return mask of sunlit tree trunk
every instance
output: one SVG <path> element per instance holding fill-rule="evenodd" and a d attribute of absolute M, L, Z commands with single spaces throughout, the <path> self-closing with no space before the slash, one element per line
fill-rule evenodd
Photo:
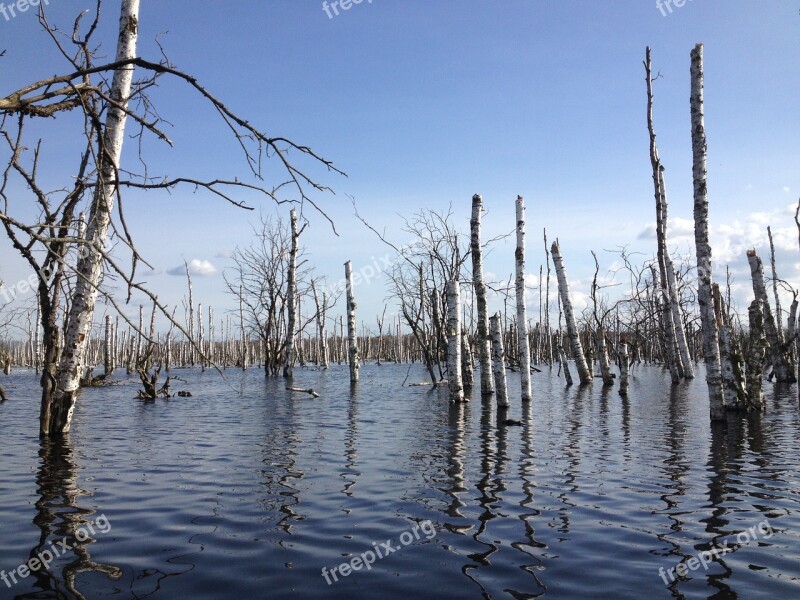
<path fill-rule="evenodd" d="M 315 283 L 312 279 L 312 292 L 317 312 L 317 322 L 319 342 L 319 356 L 318 363 L 322 369 L 328 369 L 328 349 L 326 327 L 327 293 L 323 291 L 322 300 L 322 304 L 320 306 Z"/>
<path fill-rule="evenodd" d="M 287 284 L 287 329 L 284 347 L 285 347 L 283 372 L 284 378 L 291 378 L 294 359 L 297 313 L 296 272 L 298 245 L 298 239 L 297 216 L 296 209 L 292 208 L 290 212 L 291 230 L 291 244 L 288 263 Z"/>
<path fill-rule="evenodd" d="M 683 371 L 683 376 L 687 379 L 694 379 L 694 368 L 692 364 L 692 360 L 683 324 L 682 312 L 678 295 L 677 286 L 677 281 L 673 263 L 668 254 L 665 257 L 665 265 L 667 274 L 669 291 L 671 299 L 671 305 L 673 316 L 673 321 L 675 326 L 676 342 L 679 351 L 680 361 Z"/>
<path fill-rule="evenodd" d="M 481 223 L 482 199 L 480 195 L 475 194 L 472 199 L 471 236 L 471 251 L 473 270 L 473 283 L 475 294 L 477 310 L 477 330 L 476 341 L 478 346 L 481 381 L 481 396 L 487 396 L 494 393 L 494 384 L 492 380 L 490 349 L 490 340 L 488 331 L 486 289 L 484 281 L 481 240 Z"/>
<path fill-rule="evenodd" d="M 745 386 L 743 370 L 743 360 L 721 295 L 718 284 L 714 283 L 712 289 L 716 318 L 719 325 L 720 356 L 723 390 L 726 410 L 737 410 L 743 408 L 745 401 Z"/>
<path fill-rule="evenodd" d="M 467 331 L 463 328 L 461 335 L 461 341 L 462 347 L 461 351 L 462 371 L 463 386 L 465 391 L 465 400 L 468 400 L 470 395 L 469 393 L 473 386 L 474 377 L 473 368 L 473 358 Z"/>
<path fill-rule="evenodd" d="M 111 315 L 106 314 L 105 318 L 104 339 L 104 373 L 106 377 L 110 376 L 113 371 L 113 366 L 112 327 Z"/>
<path fill-rule="evenodd" d="M 448 281 L 446 290 L 447 298 L 447 361 L 449 397 L 450 403 L 464 402 L 461 368 L 461 319 L 460 290 L 458 281 Z"/>
<path fill-rule="evenodd" d="M 710 416 L 711 420 L 723 420 L 725 415 L 722 385 L 718 327 L 714 312 L 712 292 L 712 273 L 711 250 L 709 242 L 707 180 L 707 143 L 704 123 L 703 72 L 703 44 L 697 44 L 691 53 L 691 92 L 690 99 L 693 166 L 695 238 L 698 278 L 698 301 L 702 326 L 704 360 L 706 367 L 706 378 L 709 394 Z"/>
<path fill-rule="evenodd" d="M 356 332 L 356 303 L 355 301 L 351 261 L 346 261 L 345 266 L 347 309 L 348 349 L 348 354 L 351 384 L 359 381 L 359 365 L 358 348 Z"/>
<path fill-rule="evenodd" d="M 497 403 L 497 408 L 505 408 L 509 405 L 508 401 L 505 362 L 505 354 L 503 344 L 502 330 L 500 322 L 501 318 L 499 312 L 490 318 L 490 324 L 491 346 L 492 351 L 491 358 Z"/>
<path fill-rule="evenodd" d="M 563 309 L 568 338 L 578 374 L 579 379 L 581 383 L 592 383 L 593 379 L 587 364 L 577 327 L 571 300 L 567 276 L 561 255 L 558 241 L 553 241 L 551 248 L 552 257 L 558 281 L 559 293 Z"/>
<path fill-rule="evenodd" d="M 525 211 L 524 200 L 522 196 L 518 196 L 516 202 L 516 238 L 517 244 L 515 256 L 517 332 L 518 355 L 519 361 L 521 388 L 521 402 L 527 402 L 532 399 L 530 374 L 531 370 L 530 349 L 527 328 L 526 290 L 525 281 Z"/>
<path fill-rule="evenodd" d="M 54 435 L 69 432 L 88 345 L 104 259 L 103 253 L 118 188 L 116 182 L 120 164 L 127 115 L 126 111 L 134 70 L 133 65 L 117 69 L 114 73 L 110 94 L 113 104 L 109 103 L 101 146 L 97 157 L 99 182 L 94 194 L 86 235 L 87 243 L 77 266 L 77 276 L 65 329 L 64 346 L 56 377 L 56 386 L 50 398 L 43 398 L 40 426 L 42 435 Z M 116 60 L 120 61 L 135 57 L 138 32 L 139 0 L 122 0 Z"/>

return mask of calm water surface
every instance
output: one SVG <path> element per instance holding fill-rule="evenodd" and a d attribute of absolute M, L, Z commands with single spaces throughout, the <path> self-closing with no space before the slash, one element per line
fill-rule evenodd
<path fill-rule="evenodd" d="M 317 388 L 321 399 L 284 391 L 284 380 L 266 380 L 258 369 L 226 372 L 227 382 L 213 372 L 174 371 L 186 381 L 172 385 L 195 395 L 147 404 L 132 399 L 138 386 L 133 381 L 84 392 L 76 411 L 72 433 L 63 443 L 40 443 L 37 435 L 38 387 L 34 373 L 18 371 L 2 381 L 12 399 L 0 407 L 0 569 L 8 573 L 52 546 L 64 553 L 50 567 L 8 586 L 0 580 L 0 598 L 270 599 L 275 598 L 800 598 L 800 467 L 798 463 L 800 420 L 796 387 L 767 387 L 767 411 L 762 417 L 741 417 L 711 428 L 703 378 L 671 388 L 668 375 L 656 368 L 636 370 L 627 401 L 600 386 L 568 388 L 549 369 L 534 376 L 534 403 L 524 410 L 518 403 L 518 381 L 512 373 L 509 388 L 517 394 L 509 416 L 524 420 L 524 426 L 499 426 L 495 410 L 476 397 L 468 405 L 448 406 L 445 390 L 401 386 L 407 365 L 366 365 L 359 386 L 351 389 L 344 366 L 322 372 L 297 370 L 294 386 Z M 377 549 L 385 557 L 344 577 L 339 565 Z M 673 580 L 668 570 L 684 562 L 687 576 Z M 413 367 L 409 381 L 424 381 L 423 370 Z"/>

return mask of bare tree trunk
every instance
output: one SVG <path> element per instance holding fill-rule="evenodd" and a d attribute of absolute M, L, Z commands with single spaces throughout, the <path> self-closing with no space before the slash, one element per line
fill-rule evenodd
<path fill-rule="evenodd" d="M 629 369 L 630 363 L 628 345 L 624 340 L 621 340 L 619 345 L 620 371 L 620 377 L 619 394 L 623 396 L 627 396 L 629 384 Z"/>
<path fill-rule="evenodd" d="M 678 353 L 676 339 L 676 328 L 681 324 L 675 322 L 672 303 L 674 299 L 670 289 L 670 282 L 667 272 L 666 261 L 668 257 L 666 234 L 668 215 L 668 207 L 666 195 L 665 182 L 663 174 L 664 168 L 660 161 L 654 128 L 653 117 L 653 94 L 651 68 L 651 51 L 647 46 L 645 63 L 647 90 L 647 122 L 650 141 L 650 154 L 656 206 L 657 257 L 660 277 L 663 316 L 662 321 L 664 329 L 664 339 L 666 347 L 666 359 L 673 383 L 677 383 L 682 375 L 682 367 Z"/>
<path fill-rule="evenodd" d="M 779 337 L 777 327 L 769 305 L 763 273 L 763 265 L 755 250 L 747 250 L 747 256 L 751 271 L 753 289 L 755 298 L 760 301 L 763 314 L 763 325 L 766 336 L 770 362 L 774 373 L 778 382 L 793 382 L 794 378 L 785 357 Z"/>
<path fill-rule="evenodd" d="M 107 314 L 105 317 L 104 342 L 104 373 L 106 377 L 110 376 L 113 371 L 112 360 L 113 351 L 112 342 L 112 328 L 111 315 Z"/>
<path fill-rule="evenodd" d="M 188 265 L 184 260 L 187 278 L 188 292 L 188 315 L 187 319 L 189 338 L 189 346 L 188 350 L 189 354 L 189 365 L 194 366 L 195 361 L 195 347 L 194 343 L 195 337 L 195 321 L 194 314 L 193 291 L 192 283 Z M 139 356 L 140 346 L 137 340 L 137 362 Z M 140 332 L 141 330 L 141 306 L 140 308 Z"/>
<path fill-rule="evenodd" d="M 287 329 L 284 347 L 285 347 L 283 374 L 284 378 L 291 378 L 293 374 L 292 372 L 294 359 L 297 313 L 296 272 L 298 245 L 298 239 L 299 235 L 297 225 L 297 216 L 296 209 L 292 208 L 290 212 L 291 230 L 291 246 L 288 263 L 287 286 Z"/>
<path fill-rule="evenodd" d="M 328 352 L 325 321 L 326 320 L 327 298 L 327 293 L 323 291 L 323 301 L 321 307 L 319 301 L 315 283 L 312 279 L 312 292 L 317 312 L 317 322 L 319 341 L 319 358 L 318 363 L 322 369 L 328 369 Z"/>
<path fill-rule="evenodd" d="M 56 435 L 69 432 L 87 350 L 104 259 L 103 254 L 118 186 L 116 184 L 124 138 L 128 99 L 130 95 L 134 66 L 124 66 L 114 72 L 110 95 L 114 102 L 108 108 L 104 132 L 98 158 L 99 184 L 94 193 L 86 235 L 87 244 L 78 263 L 76 280 L 65 330 L 64 346 L 56 378 L 56 386 L 49 399 L 43 397 L 40 427 L 42 435 Z M 116 60 L 120 61 L 135 57 L 138 32 L 139 0 L 122 0 Z"/>
<path fill-rule="evenodd" d="M 685 332 L 683 325 L 682 312 L 677 290 L 677 282 L 673 263 L 668 254 L 665 257 L 665 265 L 667 274 L 669 291 L 671 298 L 671 305 L 675 327 L 676 341 L 680 357 L 680 361 L 683 371 L 683 376 L 687 379 L 693 379 L 695 375 L 691 357 Z"/>
<path fill-rule="evenodd" d="M 782 318 L 782 310 L 779 293 L 778 292 L 778 280 L 776 268 L 775 252 L 771 227 L 767 226 L 768 237 L 770 248 L 770 256 L 772 276 L 773 290 L 775 301 L 775 316 L 774 314 L 776 328 L 777 338 L 781 346 L 784 342 Z"/>
<path fill-rule="evenodd" d="M 463 329 L 461 335 L 462 350 L 461 350 L 463 386 L 465 391 L 465 401 L 467 401 L 469 397 L 469 393 L 473 386 L 474 377 L 473 368 L 473 358 L 468 335 L 466 329 Z"/>
<path fill-rule="evenodd" d="M 239 293 L 240 332 L 240 358 L 242 371 L 247 369 L 247 350 L 245 328 L 243 302 L 243 290 L 240 284 Z"/>
<path fill-rule="evenodd" d="M 723 390 L 726 410 L 738 410 L 743 407 L 746 399 L 745 394 L 743 367 L 743 360 L 737 344 L 735 338 L 718 285 L 714 282 L 712 289 L 716 318 L 719 325 L 720 356 Z"/>
<path fill-rule="evenodd" d="M 458 280 L 452 280 L 447 282 L 447 361 L 449 398 L 450 403 L 464 402 L 461 367 L 461 320 L 460 289 Z"/>
<path fill-rule="evenodd" d="M 707 180 L 707 145 L 704 122 L 703 87 L 703 44 L 697 44 L 691 53 L 691 93 L 690 97 L 694 200 L 695 237 L 698 277 L 698 301 L 703 333 L 703 350 L 706 369 L 706 378 L 709 394 L 710 416 L 711 420 L 723 420 L 725 415 L 719 348 L 718 326 L 714 312 L 712 292 L 712 273 L 711 250 L 709 242 Z"/>
<path fill-rule="evenodd" d="M 348 349 L 348 353 L 351 383 L 357 383 L 359 379 L 359 362 L 356 332 L 356 304 L 354 296 L 354 291 L 351 261 L 346 261 L 345 268 L 347 307 Z"/>
<path fill-rule="evenodd" d="M 600 325 L 597 329 L 596 336 L 596 340 L 597 350 L 601 375 L 604 387 L 613 386 L 614 380 L 611 370 L 611 366 L 605 339 L 606 335 L 606 331 L 604 326 Z"/>
<path fill-rule="evenodd" d="M 746 406 L 748 410 L 762 411 L 764 407 L 763 380 L 763 372 L 766 355 L 766 337 L 764 331 L 764 325 L 763 312 L 761 308 L 762 301 L 757 298 L 750 304 L 748 311 L 749 323 L 750 350 L 747 357 L 746 378 L 747 393 Z"/>
<path fill-rule="evenodd" d="M 587 364 L 574 315 L 566 272 L 560 252 L 558 241 L 553 241 L 551 248 L 552 257 L 558 281 L 559 293 L 563 309 L 567 333 L 580 382 L 584 384 L 593 382 L 593 378 Z"/>
<path fill-rule="evenodd" d="M 547 241 L 546 229 L 543 229 L 543 235 L 547 270 L 545 300 L 544 316 L 545 324 L 544 330 L 545 340 L 545 348 L 548 364 L 552 366 L 554 359 L 552 345 L 552 333 L 550 325 L 550 315 L 549 311 L 550 305 L 550 291 L 549 293 L 551 272 L 550 263 L 550 256 Z"/>
<path fill-rule="evenodd" d="M 481 223 L 482 199 L 480 195 L 475 194 L 472 199 L 471 236 L 471 252 L 473 268 L 473 282 L 478 316 L 476 341 L 478 346 L 481 375 L 481 396 L 491 396 L 494 392 L 494 385 L 492 378 L 490 351 L 490 340 L 488 331 L 486 289 L 484 281 L 481 242 Z"/>
<path fill-rule="evenodd" d="M 517 340 L 521 387 L 521 402 L 528 402 L 532 400 L 530 375 L 531 371 L 530 349 L 527 328 L 526 290 L 525 281 L 525 211 L 524 200 L 522 196 L 518 196 L 516 202 L 516 238 L 517 244 L 515 256 L 516 260 L 516 304 L 517 326 Z"/>
<path fill-rule="evenodd" d="M 505 354 L 503 344 L 500 312 L 498 312 L 490 318 L 491 341 L 492 353 L 491 357 L 494 380 L 496 389 L 497 405 L 498 409 L 509 407 L 507 392 L 507 388 L 505 364 Z"/>

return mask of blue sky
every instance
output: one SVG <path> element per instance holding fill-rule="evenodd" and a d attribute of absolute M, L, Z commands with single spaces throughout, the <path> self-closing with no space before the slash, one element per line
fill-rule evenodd
<path fill-rule="evenodd" d="M 797 231 L 791 217 L 800 192 L 800 13 L 798 0 L 747 1 L 691 0 L 663 15 L 654 0 L 584 1 L 522 1 L 366 0 L 330 19 L 320 2 L 307 0 L 203 2 L 142 0 L 140 54 L 158 61 L 157 38 L 176 67 L 192 74 L 227 105 L 265 131 L 308 145 L 347 173 L 346 179 L 303 163 L 337 193 L 313 196 L 335 221 L 339 238 L 322 218 L 309 211 L 310 226 L 302 239 L 317 272 L 333 283 L 341 278 L 346 259 L 358 269 L 388 252 L 353 216 L 350 195 L 371 224 L 388 230 L 398 244 L 408 241 L 399 231 L 400 219 L 422 208 L 445 210 L 450 203 L 466 232 L 472 193 L 482 193 L 488 209 L 483 221 L 487 237 L 514 227 L 514 198 L 526 197 L 529 239 L 528 268 L 535 274 L 544 260 L 540 230 L 560 239 L 573 290 L 580 301 L 588 294 L 593 267 L 590 249 L 598 252 L 603 269 L 614 268 L 614 255 L 601 251 L 625 246 L 652 256 L 654 207 L 645 117 L 644 50 L 650 44 L 657 72 L 655 118 L 661 156 L 666 168 L 673 248 L 683 254 L 691 247 L 692 190 L 689 115 L 689 52 L 696 42 L 705 43 L 706 121 L 709 144 L 709 194 L 715 265 L 730 264 L 742 302 L 748 298 L 744 250 L 753 245 L 766 257 L 766 224 L 772 225 L 779 251 L 779 275 L 796 282 L 800 279 Z M 127 219 L 140 248 L 157 270 L 145 278 L 163 300 L 176 305 L 185 293 L 185 280 L 167 273 L 188 260 L 214 272 L 195 278 L 195 298 L 220 312 L 234 305 L 220 276 L 235 245 L 247 245 L 257 215 L 187 189 L 171 194 L 127 194 Z M 151 93 L 176 148 L 147 144 L 149 169 L 173 176 L 247 178 L 241 154 L 213 111 L 183 85 L 167 82 Z M 0 15 L 0 95 L 65 69 L 31 12 L 6 20 Z M 78 146 L 67 121 L 47 124 L 45 175 L 56 189 L 69 180 Z M 370 324 L 382 309 L 386 290 L 380 276 L 357 290 L 362 318 Z M 88 0 L 48 0 L 51 19 L 69 29 L 76 14 L 93 4 Z M 499 244 L 487 261 L 486 270 L 503 281 L 513 270 L 513 242 Z M 0 277 L 8 284 L 29 274 L 5 241 L 0 242 Z M 113 56 L 118 3 L 106 1 L 102 51 Z M 138 165 L 133 143 L 123 153 L 127 165 Z M 278 182 L 275 165 L 267 168 L 267 183 Z M 276 210 L 261 202 L 264 213 Z"/>

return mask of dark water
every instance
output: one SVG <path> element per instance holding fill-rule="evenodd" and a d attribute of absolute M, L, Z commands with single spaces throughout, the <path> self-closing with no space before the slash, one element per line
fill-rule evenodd
<path fill-rule="evenodd" d="M 364 366 L 358 389 L 351 390 L 344 367 L 322 372 L 298 371 L 294 385 L 315 388 L 323 395 L 318 400 L 284 391 L 284 380 L 265 380 L 259 371 L 228 371 L 224 382 L 215 373 L 179 372 L 195 396 L 148 404 L 133 400 L 134 383 L 86 391 L 76 411 L 73 430 L 65 443 L 41 445 L 37 436 L 38 390 L 34 374 L 19 372 L 3 380 L 11 400 L 0 407 L 0 568 L 7 573 L 54 546 L 64 552 L 50 567 L 8 586 L 0 580 L 0 598 L 470 598 L 800 598 L 800 473 L 797 438 L 800 425 L 796 388 L 769 388 L 766 415 L 735 420 L 710 428 L 703 378 L 671 389 L 667 375 L 656 369 L 637 371 L 628 401 L 600 387 L 568 389 L 551 373 L 535 374 L 533 404 L 526 411 L 513 401 L 511 417 L 527 419 L 523 427 L 498 427 L 495 412 L 476 399 L 464 406 L 448 406 L 445 390 L 401 386 L 408 366 Z M 345 576 L 330 569 L 360 556 L 375 563 Z M 683 561 L 691 571 L 672 583 L 668 571 Z M 412 372 L 410 381 L 425 379 L 421 370 Z"/>

